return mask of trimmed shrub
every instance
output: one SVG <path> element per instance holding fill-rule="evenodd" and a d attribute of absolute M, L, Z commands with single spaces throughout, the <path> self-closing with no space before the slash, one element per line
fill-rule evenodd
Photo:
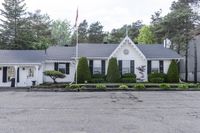
<path fill-rule="evenodd" d="M 101 74 L 95 74 L 91 76 L 93 77 L 91 78 L 100 78 L 105 79 L 105 75 Z"/>
<path fill-rule="evenodd" d="M 178 66 L 176 62 L 174 61 L 176 60 L 172 60 L 172 61 L 169 67 L 167 74 L 167 82 L 172 83 L 178 83 L 179 81 L 179 77 Z"/>
<path fill-rule="evenodd" d="M 136 78 L 122 78 L 121 81 L 123 83 L 136 83 Z"/>
<path fill-rule="evenodd" d="M 145 85 L 143 84 L 137 84 L 133 86 L 135 87 L 134 88 L 138 90 L 145 89 Z"/>
<path fill-rule="evenodd" d="M 115 58 L 111 58 L 109 61 L 108 69 L 107 74 L 106 80 L 111 83 L 115 83 L 120 82 L 120 74 L 117 62 L 117 59 Z"/>
<path fill-rule="evenodd" d="M 44 72 L 43 71 L 44 75 L 48 76 L 52 79 L 54 83 L 58 83 L 56 81 L 57 78 L 65 78 L 65 75 L 62 73 L 58 71 L 50 70 Z"/>
<path fill-rule="evenodd" d="M 148 75 L 148 78 L 149 82 L 154 83 L 162 83 L 166 82 L 166 76 L 167 78 L 166 74 L 162 73 L 152 73 Z"/>
<path fill-rule="evenodd" d="M 106 85 L 102 84 L 97 84 L 96 87 L 96 89 L 106 89 Z"/>
<path fill-rule="evenodd" d="M 190 87 L 186 84 L 180 84 L 179 83 L 178 88 L 184 90 L 186 90 Z"/>
<path fill-rule="evenodd" d="M 128 89 L 128 86 L 126 85 L 121 85 L 120 84 L 119 89 Z"/>
<path fill-rule="evenodd" d="M 90 81 L 91 79 L 91 74 L 89 69 L 88 62 L 86 57 L 81 57 L 79 60 L 77 71 L 77 79 L 78 83 L 85 83 L 85 81 Z"/>
<path fill-rule="evenodd" d="M 166 84 L 160 84 L 160 88 L 162 89 L 169 90 L 170 89 L 170 85 Z"/>

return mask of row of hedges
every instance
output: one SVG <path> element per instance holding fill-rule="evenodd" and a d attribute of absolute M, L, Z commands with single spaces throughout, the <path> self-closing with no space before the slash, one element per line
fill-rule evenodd
<path fill-rule="evenodd" d="M 139 83 L 141 84 L 125 85 L 127 84 L 115 85 L 114 89 L 115 88 L 124 89 L 133 88 L 137 90 L 144 90 L 146 88 L 159 88 L 165 90 L 169 90 L 174 88 L 178 88 L 180 90 L 186 90 L 190 88 L 200 88 L 200 85 L 196 84 L 164 84 L 166 83 L 158 84 L 154 85 L 153 87 L 147 84 L 143 84 Z M 82 89 L 91 88 L 102 89 L 111 88 L 111 87 L 105 84 L 88 85 L 75 84 L 71 84 L 73 85 L 68 85 L 64 88 L 77 89 Z"/>

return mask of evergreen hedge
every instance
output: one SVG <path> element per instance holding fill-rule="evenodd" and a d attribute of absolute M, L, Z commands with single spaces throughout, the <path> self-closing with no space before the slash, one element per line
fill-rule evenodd
<path fill-rule="evenodd" d="M 179 77 L 178 66 L 175 60 L 172 60 L 172 61 L 169 67 L 167 74 L 167 82 L 172 83 L 178 83 L 179 81 Z"/>
<path fill-rule="evenodd" d="M 78 66 L 77 69 L 77 79 L 78 83 L 84 83 L 86 81 L 90 81 L 91 79 L 91 75 L 88 64 L 88 61 L 86 57 L 81 57 L 79 60 Z"/>
<path fill-rule="evenodd" d="M 117 63 L 117 59 L 115 58 L 111 58 L 109 61 L 108 69 L 107 74 L 106 80 L 111 83 L 116 83 L 120 82 L 120 78 L 121 76 L 119 70 L 118 64 Z"/>

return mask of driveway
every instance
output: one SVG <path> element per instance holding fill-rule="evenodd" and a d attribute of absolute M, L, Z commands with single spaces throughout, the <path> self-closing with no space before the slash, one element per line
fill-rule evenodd
<path fill-rule="evenodd" d="M 40 92 L 16 92 L 12 91 L 10 92 L 0 92 L 0 133 L 200 133 L 200 92 L 92 92 L 70 93 Z"/>

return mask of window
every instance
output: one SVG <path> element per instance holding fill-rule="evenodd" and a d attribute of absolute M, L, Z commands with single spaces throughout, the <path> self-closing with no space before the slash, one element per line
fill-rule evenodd
<path fill-rule="evenodd" d="M 8 67 L 7 70 L 7 81 L 9 81 L 13 78 L 15 78 L 15 71 L 14 67 Z"/>
<path fill-rule="evenodd" d="M 152 67 L 151 72 L 154 73 L 158 73 L 159 71 L 159 61 L 152 61 Z"/>
<path fill-rule="evenodd" d="M 58 71 L 64 74 L 66 74 L 66 64 L 58 64 Z"/>
<path fill-rule="evenodd" d="M 34 68 L 28 68 L 28 76 L 26 77 L 30 77 L 28 78 L 33 77 L 34 77 Z"/>
<path fill-rule="evenodd" d="M 93 63 L 93 74 L 101 74 L 102 73 L 101 64 L 101 60 L 94 60 Z"/>
<path fill-rule="evenodd" d="M 123 60 L 122 63 L 122 74 L 130 73 L 130 60 Z"/>

